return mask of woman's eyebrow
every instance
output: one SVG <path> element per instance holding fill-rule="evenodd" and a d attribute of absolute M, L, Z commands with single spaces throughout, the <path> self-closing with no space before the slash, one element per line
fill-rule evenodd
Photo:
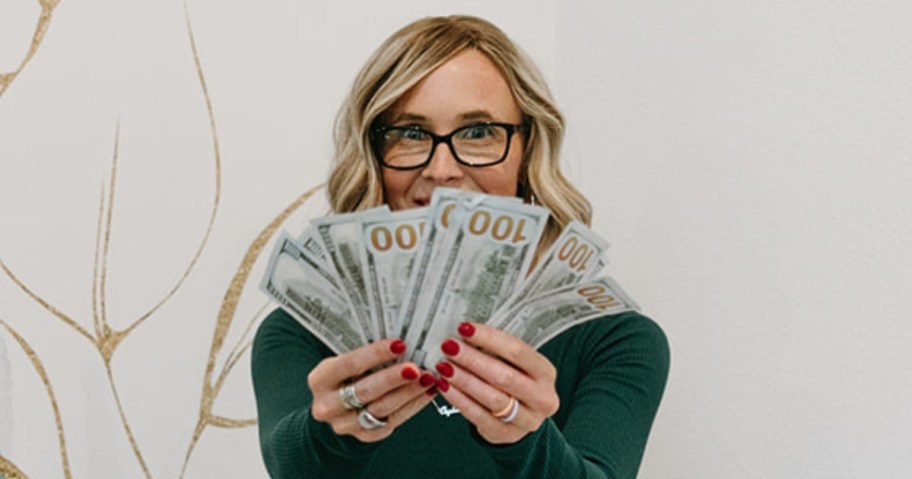
<path fill-rule="evenodd" d="M 390 120 L 390 124 L 400 124 L 406 122 L 416 123 L 420 125 L 426 125 L 431 122 L 426 116 L 419 114 L 406 112 L 402 112 L 393 116 Z M 494 117 L 488 110 L 472 110 L 458 115 L 459 121 L 472 121 L 483 120 L 490 121 L 494 119 Z"/>
<path fill-rule="evenodd" d="M 467 112 L 460 115 L 460 118 L 464 120 L 491 120 L 494 118 L 492 114 L 486 110 L 472 110 L 474 111 Z"/>
<path fill-rule="evenodd" d="M 394 115 L 391 119 L 390 123 L 395 124 L 403 122 L 412 122 L 422 124 L 426 124 L 428 120 L 425 116 L 417 114 L 411 113 L 400 113 L 402 114 Z"/>

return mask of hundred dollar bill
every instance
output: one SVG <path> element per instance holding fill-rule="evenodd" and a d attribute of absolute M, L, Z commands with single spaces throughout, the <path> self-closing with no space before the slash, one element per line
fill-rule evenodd
<path fill-rule="evenodd" d="M 350 321 L 353 316 L 347 300 L 333 277 L 320 267 L 318 260 L 298 244 L 286 233 L 282 233 L 277 242 L 268 264 L 260 289 L 284 307 L 286 311 L 338 355 L 364 345 L 365 339 L 357 327 Z"/>
<path fill-rule="evenodd" d="M 461 191 L 448 188 L 436 188 L 432 196 L 430 205 L 427 212 L 424 240 L 420 243 L 414 257 L 409 277 L 400 306 L 398 316 L 393 326 L 396 337 L 405 338 L 412 327 L 421 301 L 427 293 L 426 285 L 436 271 L 440 271 L 436 266 L 442 256 L 439 252 L 444 251 L 454 238 L 447 233 L 451 223 L 458 220 L 464 210 L 460 205 L 460 198 L 466 197 Z"/>
<path fill-rule="evenodd" d="M 321 243 L 320 242 L 317 230 L 312 226 L 305 229 L 299 236 L 297 239 L 297 244 L 301 246 L 306 250 L 311 253 L 312 257 L 321 261 L 323 265 L 329 268 L 326 256 Z"/>
<path fill-rule="evenodd" d="M 432 220 L 435 225 L 448 223 L 447 233 L 452 239 L 443 242 L 433 271 L 420 271 L 411 278 L 423 277 L 424 281 L 410 284 L 421 289 L 422 300 L 418 302 L 405 340 L 412 352 L 411 359 L 427 368 L 433 367 L 442 356 L 439 349 L 440 343 L 448 336 L 454 334 L 459 323 L 466 321 L 486 322 L 497 308 L 512 294 L 516 286 L 528 269 L 549 214 L 547 209 L 512 201 L 502 197 L 462 192 L 440 191 L 439 196 L 444 199 L 455 198 L 457 203 L 448 216 L 440 209 L 430 209 L 436 215 Z M 416 263 L 412 268 L 419 268 L 422 264 Z"/>
<path fill-rule="evenodd" d="M 362 251 L 362 263 L 364 267 L 365 283 L 369 308 L 376 324 L 381 326 L 382 337 L 392 337 L 398 334 L 395 327 L 400 307 L 410 275 L 416 252 L 423 241 L 423 233 L 426 227 L 428 207 L 385 213 L 365 213 L 361 221 L 361 225 L 365 247 Z"/>
<path fill-rule="evenodd" d="M 360 221 L 365 212 L 356 212 L 328 216 L 310 221 L 316 231 L 328 261 L 335 273 L 343 290 L 347 294 L 359 326 L 361 327 L 368 342 L 380 339 L 380 327 L 373 323 L 373 318 L 370 312 L 365 287 L 363 267 L 361 261 L 363 245 Z M 388 207 L 384 206 L 366 211 L 389 211 Z"/>
<path fill-rule="evenodd" d="M 595 276 L 603 265 L 601 259 L 604 252 L 608 247 L 608 243 L 579 221 L 574 220 L 565 227 L 557 239 L 539 261 L 535 268 L 528 276 L 510 299 L 505 302 L 502 309 L 508 310 L 527 298 L 534 296 L 542 292 L 580 283 L 584 280 Z M 502 323 L 495 318 L 488 323 L 495 327 L 501 327 Z"/>
<path fill-rule="evenodd" d="M 391 336 L 405 338 L 412 325 L 420 304 L 425 298 L 429 278 L 444 267 L 445 256 L 442 252 L 451 250 L 455 235 L 447 234 L 450 223 L 459 223 L 466 210 L 464 202 L 481 201 L 487 195 L 443 187 L 434 188 L 430 206 L 426 208 L 426 231 L 413 257 L 413 263 L 400 306 L 398 316 L 389 332 Z M 522 204 L 521 199 L 516 197 L 499 197 L 501 201 L 516 204 Z"/>
<path fill-rule="evenodd" d="M 595 318 L 639 309 L 638 305 L 627 295 L 613 279 L 606 277 L 600 277 L 577 285 L 573 285 L 545 293 L 541 295 L 529 298 L 513 309 L 505 321 L 503 330 L 519 338 L 536 349 L 560 333 L 576 325 Z"/>

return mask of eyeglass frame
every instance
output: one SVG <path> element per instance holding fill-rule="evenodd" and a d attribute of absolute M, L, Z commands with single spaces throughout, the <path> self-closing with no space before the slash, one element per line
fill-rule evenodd
<path fill-rule="evenodd" d="M 370 128 L 370 139 L 376 158 L 383 167 L 403 171 L 412 170 L 426 167 L 432 160 L 438 145 L 443 143 L 448 146 L 453 157 L 460 165 L 476 168 L 482 168 L 499 164 L 506 160 L 509 153 L 513 135 L 518 132 L 524 132 L 530 129 L 528 123 L 516 124 L 497 122 L 476 122 L 459 127 L 444 135 L 438 135 L 417 125 L 395 126 L 386 125 Z M 502 157 L 497 161 L 480 165 L 467 162 L 460 158 L 452 142 L 453 135 L 463 130 L 481 126 L 492 126 L 503 127 L 507 132 L 506 146 Z M 395 166 L 387 163 L 380 151 L 380 141 L 379 136 L 390 130 L 407 131 L 418 131 L 426 134 L 432 138 L 432 144 L 427 159 L 419 164 L 411 166 Z"/>

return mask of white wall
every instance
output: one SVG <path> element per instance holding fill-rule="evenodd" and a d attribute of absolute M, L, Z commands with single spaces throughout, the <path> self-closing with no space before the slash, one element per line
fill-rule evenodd
<path fill-rule="evenodd" d="M 570 121 L 570 162 L 576 162 L 581 185 L 597 202 L 596 227 L 614 241 L 612 269 L 669 332 L 673 356 L 671 378 L 643 469 L 643 477 L 759 478 L 912 477 L 912 347 L 912 69 L 912 5 L 907 2 L 750 2 L 694 1 L 660 5 L 656 2 L 613 2 L 601 8 L 562 9 L 557 33 L 559 57 L 556 84 Z"/>
<path fill-rule="evenodd" d="M 216 189 L 215 158 L 206 103 L 194 63 L 181 2 L 62 1 L 36 54 L 0 98 L 0 258 L 24 285 L 87 331 L 93 332 L 93 271 L 101 187 L 107 183 L 119 123 L 118 168 L 106 278 L 106 314 L 110 327 L 123 330 L 169 292 L 198 250 L 218 191 L 217 216 L 198 262 L 172 298 L 122 341 L 113 354 L 112 375 L 145 465 L 153 477 L 178 477 L 197 420 L 204 374 L 224 296 L 251 242 L 297 195 L 323 181 L 329 164 L 331 119 L 357 68 L 384 37 L 414 17 L 459 11 L 484 16 L 499 24 L 539 61 L 568 120 L 566 163 L 569 174 L 596 205 L 595 228 L 612 243 L 610 270 L 666 330 L 672 344 L 672 373 L 641 472 L 641 478 L 694 477 L 908 477 L 912 472 L 908 446 L 912 441 L 912 197 L 912 87 L 912 6 L 905 1 L 727 2 L 459 2 L 459 7 L 415 1 L 366 4 L 269 0 L 258 2 L 191 1 L 187 4 L 216 123 L 221 182 Z M 60 409 L 72 477 L 140 477 L 143 471 L 125 434 L 98 349 L 0 272 L 0 318 L 27 341 L 46 371 Z M 0 453 L 32 477 L 63 477 L 55 420 L 41 376 L 10 332 L 0 326 L 0 389 Z M 207 426 L 191 457 L 186 477 L 263 477 L 254 428 L 224 429 Z M 0 3 L 0 72 L 15 71 L 28 49 L 40 5 L 24 1 Z M 215 400 L 214 414 L 236 419 L 254 417 L 246 353 Z M 254 288 L 263 266 L 257 261 L 235 314 L 215 372 L 264 302 Z M 325 208 L 316 198 L 287 222 L 292 230 Z"/>

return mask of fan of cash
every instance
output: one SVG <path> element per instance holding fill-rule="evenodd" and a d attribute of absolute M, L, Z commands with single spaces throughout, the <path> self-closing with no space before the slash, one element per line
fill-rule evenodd
<path fill-rule="evenodd" d="M 392 212 L 385 206 L 359 212 L 325 216 L 316 220 L 296 239 L 283 231 L 272 253 L 260 288 L 338 355 L 382 338 L 402 338 L 407 343 L 409 359 L 426 368 L 443 358 L 438 345 L 464 321 L 485 323 L 506 331 L 537 348 L 562 331 L 587 320 L 639 308 L 612 278 L 597 275 L 605 265 L 604 252 L 609 245 L 580 222 L 572 221 L 529 271 L 550 211 L 515 199 L 445 188 L 435 188 L 429 207 Z"/>

